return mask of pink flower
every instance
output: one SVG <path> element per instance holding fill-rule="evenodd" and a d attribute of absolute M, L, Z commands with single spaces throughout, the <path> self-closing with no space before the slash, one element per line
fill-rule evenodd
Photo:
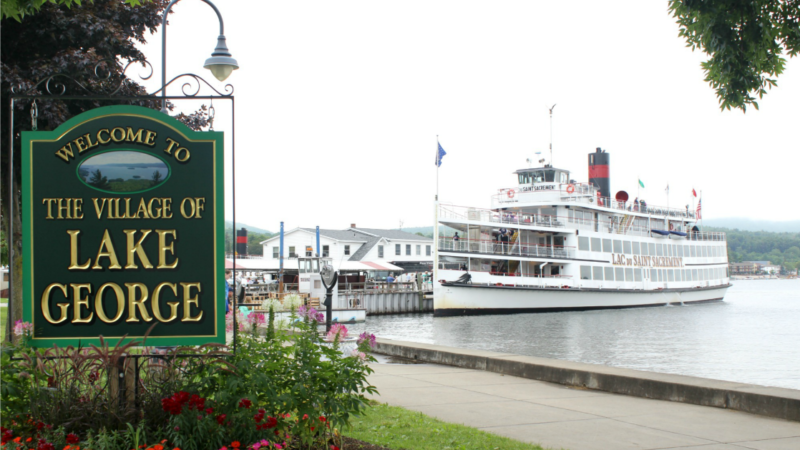
<path fill-rule="evenodd" d="M 360 345 L 364 342 L 368 341 L 370 348 L 374 348 L 376 345 L 376 338 L 374 334 L 368 334 L 364 332 L 358 337 L 357 344 Z"/>
<path fill-rule="evenodd" d="M 18 336 L 23 336 L 32 334 L 33 330 L 33 324 L 29 322 L 24 322 L 21 320 L 16 320 L 14 328 L 14 334 Z"/>
<path fill-rule="evenodd" d="M 337 323 L 332 326 L 325 339 L 328 342 L 335 342 L 333 341 L 343 342 L 347 336 L 348 332 L 347 328 L 343 325 Z"/>

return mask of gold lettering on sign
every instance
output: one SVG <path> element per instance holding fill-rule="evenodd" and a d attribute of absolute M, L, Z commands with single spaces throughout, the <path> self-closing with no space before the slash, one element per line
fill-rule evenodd
<path fill-rule="evenodd" d="M 66 230 L 70 237 L 70 264 L 67 270 L 85 270 L 89 269 L 91 262 L 91 258 L 87 259 L 85 263 L 81 264 L 78 263 L 79 256 L 78 243 L 79 238 L 80 230 Z"/>
<path fill-rule="evenodd" d="M 127 262 L 126 269 L 138 269 L 135 259 L 136 255 L 138 255 L 144 268 L 148 269 L 152 269 L 153 267 L 143 249 L 142 244 L 145 239 L 152 231 L 151 229 L 143 229 L 141 238 L 136 242 L 134 242 L 137 230 L 123 230 L 127 237 Z"/>
<path fill-rule="evenodd" d="M 191 297 L 191 288 L 197 288 L 197 294 L 201 293 L 201 286 L 200 282 L 188 283 L 183 282 L 179 284 L 183 287 L 183 313 L 182 322 L 199 322 L 203 315 L 203 310 L 199 311 L 199 315 L 192 317 L 190 308 L 192 304 L 199 309 L 199 300 L 198 295 Z"/>
<path fill-rule="evenodd" d="M 177 287 L 175 283 L 163 282 L 156 286 L 153 292 L 152 303 L 153 314 L 158 321 L 166 323 L 175 320 L 177 317 L 177 308 L 180 302 L 167 302 L 171 309 L 170 317 L 166 319 L 162 316 L 159 303 L 161 291 L 164 287 L 169 287 L 177 298 Z"/>
<path fill-rule="evenodd" d="M 145 303 L 148 299 L 148 289 L 145 283 L 137 282 L 135 283 L 125 283 L 125 285 L 128 289 L 128 318 L 125 322 L 140 322 L 136 315 L 136 310 L 138 310 L 144 321 L 149 322 L 154 319 L 149 314 L 145 305 Z M 137 298 L 136 292 L 137 288 L 142 294 Z"/>
<path fill-rule="evenodd" d="M 156 230 L 159 240 L 158 249 L 159 247 L 159 263 L 156 269 L 173 269 L 177 267 L 179 259 L 176 257 L 174 261 L 170 263 L 167 263 L 167 252 L 171 252 L 173 256 L 175 255 L 174 244 L 174 240 L 177 239 L 177 230 L 160 230 Z M 172 235 L 173 241 L 167 245 L 167 235 Z"/>
<path fill-rule="evenodd" d="M 100 258 L 105 257 L 109 259 L 109 269 L 122 269 L 118 261 L 108 229 L 106 229 L 101 243 L 97 253 L 95 263 L 92 269 L 103 270 L 103 267 L 99 264 Z"/>
<path fill-rule="evenodd" d="M 108 282 L 100 286 L 95 296 L 95 310 L 99 319 L 106 323 L 114 323 L 123 315 L 125 303 L 124 293 L 122 289 L 118 284 L 112 282 Z M 117 313 L 113 318 L 109 318 L 105 310 L 103 303 L 103 293 L 107 288 L 111 288 L 115 293 L 117 308 Z"/>
<path fill-rule="evenodd" d="M 62 291 L 62 292 L 66 298 L 68 294 L 66 285 L 58 283 L 52 283 L 45 288 L 41 298 L 41 307 L 44 318 L 51 324 L 57 324 L 66 320 L 68 315 L 67 309 L 70 303 L 56 303 L 60 310 L 60 315 L 59 319 L 54 319 L 51 315 L 49 303 L 51 293 L 53 289 L 57 288 Z"/>
<path fill-rule="evenodd" d="M 85 297 L 81 297 L 81 291 L 86 289 L 88 294 L 91 294 L 91 284 L 77 284 L 73 283 L 71 286 L 73 290 L 73 319 L 70 323 L 90 323 L 93 318 L 94 314 L 90 312 L 90 314 L 86 317 L 82 317 L 81 312 L 81 308 L 84 307 L 89 308 L 89 299 L 88 295 Z"/>

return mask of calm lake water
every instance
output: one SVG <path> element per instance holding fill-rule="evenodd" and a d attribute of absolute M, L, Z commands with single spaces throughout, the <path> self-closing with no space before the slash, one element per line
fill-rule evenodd
<path fill-rule="evenodd" d="M 457 347 L 479 349 L 629 368 L 648 371 L 670 373 L 796 389 L 800 389 L 800 280 L 760 280 L 756 281 L 735 281 L 722 303 L 599 311 L 437 318 L 429 315 L 370 316 L 365 324 L 353 325 L 352 331 L 367 331 L 386 338 Z"/>

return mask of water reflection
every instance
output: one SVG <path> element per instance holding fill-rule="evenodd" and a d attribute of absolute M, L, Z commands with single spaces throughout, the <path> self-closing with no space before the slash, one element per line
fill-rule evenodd
<path fill-rule="evenodd" d="M 368 331 L 387 338 L 568 360 L 645 370 L 800 389 L 800 299 L 800 281 L 792 280 L 739 281 L 729 291 L 724 302 L 694 305 L 618 310 L 514 315 L 435 318 L 429 315 L 370 316 L 366 324 L 354 325 L 355 331 Z"/>

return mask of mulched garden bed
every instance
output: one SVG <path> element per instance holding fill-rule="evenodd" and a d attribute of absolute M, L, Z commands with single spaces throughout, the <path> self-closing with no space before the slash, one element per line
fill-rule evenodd
<path fill-rule="evenodd" d="M 401 449 L 392 449 L 351 438 L 345 436 L 343 437 L 344 445 L 343 444 L 344 450 L 403 450 Z"/>

